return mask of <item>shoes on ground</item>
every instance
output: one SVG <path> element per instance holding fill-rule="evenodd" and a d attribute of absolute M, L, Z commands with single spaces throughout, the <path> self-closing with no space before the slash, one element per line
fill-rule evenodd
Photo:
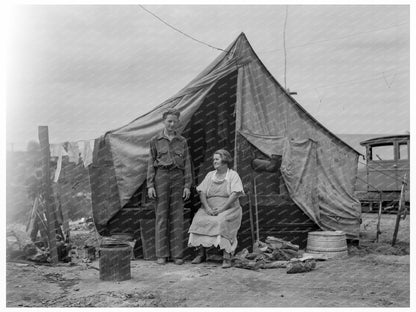
<path fill-rule="evenodd" d="M 166 264 L 166 258 L 158 258 L 157 260 L 157 264 L 162 265 Z"/>
<path fill-rule="evenodd" d="M 180 265 L 184 264 L 184 261 L 182 259 L 178 258 L 176 258 L 175 260 L 174 258 L 174 262 L 176 265 Z"/>
<path fill-rule="evenodd" d="M 231 266 L 231 260 L 229 259 L 224 259 L 222 264 L 222 268 L 227 269 L 225 268 L 230 268 Z"/>
<path fill-rule="evenodd" d="M 197 256 L 193 259 L 191 263 L 194 264 L 199 264 L 205 261 L 207 259 L 204 256 L 200 255 Z"/>

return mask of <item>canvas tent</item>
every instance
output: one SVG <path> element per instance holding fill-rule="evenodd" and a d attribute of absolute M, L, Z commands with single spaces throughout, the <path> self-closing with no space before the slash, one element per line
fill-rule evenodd
<path fill-rule="evenodd" d="M 360 202 L 353 196 L 359 153 L 338 138 L 305 111 L 271 75 L 254 52 L 245 35 L 243 33 L 201 73 L 179 92 L 146 114 L 119 128 L 108 132 L 95 141 L 93 163 L 90 167 L 90 177 L 92 192 L 93 215 L 99 234 L 108 234 L 110 223 L 125 209 L 133 207 L 144 209 L 146 200 L 144 194 L 150 138 L 163 129 L 162 112 L 171 106 L 181 111 L 180 133 L 187 138 L 192 159 L 195 186 L 201 182 L 206 173 L 212 169 L 211 159 L 214 151 L 224 147 L 234 156 L 234 169 L 241 175 L 247 196 L 241 199 L 243 207 L 243 221 L 240 233 L 249 237 L 257 220 L 253 215 L 256 207 L 261 235 L 275 234 L 278 230 L 283 234 L 300 232 L 304 234 L 312 229 L 333 230 L 342 230 L 351 238 L 358 238 L 361 213 Z M 280 170 L 273 173 L 254 171 L 251 164 L 254 158 L 270 159 L 271 155 L 277 155 L 281 163 Z M 194 210 L 199 203 L 196 195 L 188 205 Z"/>

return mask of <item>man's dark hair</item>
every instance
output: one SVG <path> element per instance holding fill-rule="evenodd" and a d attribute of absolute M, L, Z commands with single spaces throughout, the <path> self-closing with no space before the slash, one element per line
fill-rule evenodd
<path fill-rule="evenodd" d="M 164 121 L 168 115 L 174 115 L 179 118 L 180 116 L 180 111 L 178 109 L 172 108 L 170 108 L 165 111 L 164 111 L 162 116 Z"/>

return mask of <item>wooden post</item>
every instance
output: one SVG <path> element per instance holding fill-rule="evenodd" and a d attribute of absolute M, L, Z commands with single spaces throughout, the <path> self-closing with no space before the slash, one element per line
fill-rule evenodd
<path fill-rule="evenodd" d="M 259 243 L 260 239 L 259 227 L 258 212 L 258 206 L 257 189 L 256 183 L 257 179 L 257 175 L 255 175 L 254 180 L 254 195 L 255 205 L 256 223 L 256 243 Z"/>
<path fill-rule="evenodd" d="M 248 196 L 249 213 L 250 217 L 250 224 L 251 234 L 252 244 L 254 245 L 255 241 L 256 242 L 255 238 L 255 234 L 254 225 L 252 208 L 251 193 L 249 193 Z"/>
<path fill-rule="evenodd" d="M 396 223 L 394 233 L 393 235 L 392 246 L 394 246 L 396 242 L 399 226 L 400 221 L 402 213 L 403 203 L 404 194 L 406 182 L 407 175 L 406 173 L 403 179 L 399 201 L 399 205 L 396 219 Z"/>
<path fill-rule="evenodd" d="M 56 218 L 54 208 L 54 203 L 52 199 L 52 193 L 50 177 L 50 152 L 49 143 L 48 126 L 38 126 L 38 134 L 41 151 L 42 165 L 42 188 L 44 191 L 48 232 L 49 252 L 52 263 L 58 263 L 58 256 L 56 244 Z"/>
<path fill-rule="evenodd" d="M 380 192 L 380 199 L 379 203 L 378 218 L 377 229 L 376 238 L 376 242 L 380 241 L 379 240 L 379 235 L 381 234 L 380 227 L 381 216 L 382 208 L 382 192 Z"/>

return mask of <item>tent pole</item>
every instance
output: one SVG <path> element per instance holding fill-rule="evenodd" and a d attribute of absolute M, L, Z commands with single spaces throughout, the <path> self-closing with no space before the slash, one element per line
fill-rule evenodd
<path fill-rule="evenodd" d="M 238 67 L 237 82 L 236 93 L 236 101 L 234 109 L 235 126 L 234 143 L 234 168 L 236 172 L 238 168 L 238 141 L 238 132 L 240 128 L 241 130 L 241 119 L 240 115 L 241 105 L 242 80 L 242 73 L 243 69 L 240 65 L 240 67 Z"/>
<path fill-rule="evenodd" d="M 254 228 L 253 213 L 251 197 L 253 195 L 249 194 L 248 197 L 249 211 L 250 219 L 250 223 L 251 235 L 252 243 L 254 246 L 255 240 L 255 232 Z"/>
<path fill-rule="evenodd" d="M 258 243 L 260 241 L 259 234 L 259 227 L 258 210 L 258 206 L 257 193 L 257 189 L 256 184 L 257 176 L 255 176 L 254 179 L 254 192 L 255 206 L 256 224 L 256 239 L 257 239 L 256 243 Z"/>
<path fill-rule="evenodd" d="M 237 171 L 237 153 L 238 155 L 237 147 L 238 149 L 237 142 L 237 129 L 235 129 L 235 136 L 234 141 L 235 139 L 234 146 L 234 170 Z"/>

